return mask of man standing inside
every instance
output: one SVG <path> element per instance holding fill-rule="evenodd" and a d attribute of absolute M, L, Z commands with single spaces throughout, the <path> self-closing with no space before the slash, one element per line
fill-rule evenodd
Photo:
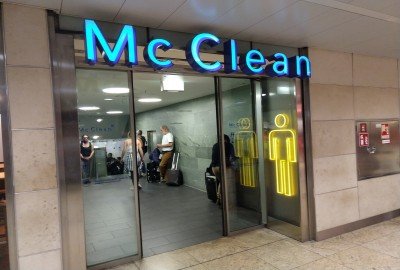
<path fill-rule="evenodd" d="M 165 176 L 167 169 L 168 164 L 172 157 L 173 152 L 174 140 L 172 133 L 169 130 L 167 126 L 163 125 L 160 129 L 163 135 L 161 144 L 157 144 L 157 147 L 160 148 L 162 154 L 161 161 L 159 165 L 160 170 L 161 182 L 165 182 Z"/>

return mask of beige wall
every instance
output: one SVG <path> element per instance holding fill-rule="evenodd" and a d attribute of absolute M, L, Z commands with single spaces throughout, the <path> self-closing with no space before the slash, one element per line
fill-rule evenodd
<path fill-rule="evenodd" d="M 394 210 L 400 209 L 400 175 L 388 176 L 357 182 L 356 156 L 355 121 L 361 119 L 400 118 L 399 91 L 399 63 L 397 59 L 382 58 L 346 53 L 335 52 L 312 48 L 309 52 L 313 73 L 310 83 L 314 185 L 314 191 L 316 210 L 316 226 L 318 232 Z"/>
<path fill-rule="evenodd" d="M 15 190 L 15 213 L 17 246 L 18 270 L 61 270 L 61 248 L 59 198 L 56 168 L 55 134 L 54 111 L 52 89 L 47 20 L 47 14 L 44 10 L 9 4 L 3 4 L 3 10 L 6 63 L 6 73 L 9 95 L 9 104 L 11 124 L 11 137 L 13 164 L 12 172 Z"/>

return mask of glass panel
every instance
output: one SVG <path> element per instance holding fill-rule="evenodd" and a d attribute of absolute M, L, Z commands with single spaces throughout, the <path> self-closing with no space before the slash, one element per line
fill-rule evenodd
<path fill-rule="evenodd" d="M 166 77 L 160 74 L 150 73 L 134 73 L 134 82 L 136 130 L 142 130 L 142 136 L 146 137 L 148 151 L 144 156 L 147 172 L 140 180 L 143 187 L 140 193 L 141 219 L 143 239 L 143 251 L 144 257 L 192 245 L 221 237 L 222 233 L 222 211 L 217 203 L 218 183 L 211 171 L 206 172 L 212 160 L 212 149 L 217 140 L 217 132 L 214 81 L 212 77 L 190 76 Z M 181 175 L 183 176 L 183 185 L 177 186 L 168 186 Z M 177 91 L 183 81 L 184 91 Z M 174 155 L 179 158 L 178 163 L 172 161 Z M 158 150 L 164 152 L 160 160 Z M 169 87 L 165 84 L 166 80 L 172 82 Z M 162 81 L 165 88 L 161 92 Z"/>
<path fill-rule="evenodd" d="M 127 72 L 97 70 L 77 69 L 78 112 L 81 154 L 82 174 L 87 262 L 88 266 L 94 265 L 138 254 L 138 249 L 134 192 L 131 178 L 133 167 L 136 162 L 136 154 L 132 153 L 132 141 L 129 137 L 128 133 L 131 129 L 129 100 L 131 99 Z"/>
<path fill-rule="evenodd" d="M 9 259 L 8 244 L 7 231 L 6 208 L 6 188 L 4 168 L 4 163 L 2 137 L 2 133 L 0 132 L 0 269 L 5 269 L 3 270 L 9 269 Z M 0 129 L 1 131 L 1 114 L 0 116 Z"/>
<path fill-rule="evenodd" d="M 234 231 L 261 224 L 260 197 L 260 188 L 258 180 L 258 156 L 257 135 L 255 131 L 255 123 L 253 101 L 253 95 L 251 87 L 251 81 L 248 79 L 226 78 L 221 78 L 223 119 L 223 131 L 226 136 L 225 144 L 226 164 L 227 164 L 225 181 L 227 187 L 226 194 L 228 202 L 228 219 L 230 231 Z"/>
<path fill-rule="evenodd" d="M 263 133 L 265 168 L 265 172 L 267 192 L 268 226 L 272 227 L 276 224 L 280 224 L 284 221 L 295 226 L 286 226 L 286 228 L 291 228 L 292 232 L 285 232 L 291 234 L 299 233 L 298 226 L 300 226 L 300 204 L 299 187 L 297 129 L 296 98 L 295 79 L 275 78 L 273 79 L 265 79 L 261 81 L 262 89 Z"/>

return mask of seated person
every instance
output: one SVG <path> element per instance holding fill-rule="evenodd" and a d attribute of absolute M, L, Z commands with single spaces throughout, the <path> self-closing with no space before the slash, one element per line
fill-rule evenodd
<path fill-rule="evenodd" d="M 219 143 L 217 143 L 213 145 L 212 152 L 212 161 L 210 165 L 212 172 L 217 178 L 217 179 L 220 184 L 221 176 L 221 171 L 220 169 L 221 165 L 220 154 L 220 150 Z M 231 161 L 235 160 L 234 153 L 235 155 L 234 148 L 234 147 L 230 141 L 230 139 L 228 135 L 224 134 L 225 156 L 225 163 L 227 168 L 231 167 Z M 218 201 L 216 202 L 220 203 L 221 199 L 221 185 L 218 185 L 218 189 L 217 194 Z"/>

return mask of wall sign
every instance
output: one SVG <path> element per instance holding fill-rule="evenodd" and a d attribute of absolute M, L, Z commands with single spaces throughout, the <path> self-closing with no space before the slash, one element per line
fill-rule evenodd
<path fill-rule="evenodd" d="M 369 145 L 369 134 L 364 132 L 360 133 L 359 134 L 359 147 L 368 147 Z"/>
<path fill-rule="evenodd" d="M 200 49 L 205 46 L 213 47 L 220 44 L 221 40 L 216 36 L 210 33 L 200 33 L 188 42 L 185 51 L 187 60 L 190 66 L 195 70 L 202 73 L 210 73 L 217 72 L 223 69 L 225 73 L 236 73 L 240 70 L 246 74 L 251 75 L 259 75 L 263 74 L 273 77 L 288 77 L 307 78 L 311 77 L 311 63 L 307 56 L 296 56 L 288 58 L 285 54 L 279 52 L 267 57 L 264 56 L 259 50 L 253 49 L 239 56 L 237 42 L 231 39 L 223 43 L 224 47 L 224 63 L 217 61 L 209 63 L 202 60 L 200 54 Z M 130 67 L 138 64 L 136 31 L 134 27 L 130 25 L 123 26 L 113 48 L 111 48 L 97 24 L 94 20 L 84 19 L 84 25 L 85 47 L 85 57 L 88 64 L 93 65 L 97 63 L 97 49 L 100 51 L 108 65 L 113 66 L 118 63 L 125 50 L 125 64 Z M 157 57 L 157 50 L 160 49 L 166 51 L 173 48 L 173 44 L 165 39 L 158 38 L 150 41 L 147 45 L 144 50 L 143 56 L 147 64 L 155 70 L 167 69 L 173 67 L 173 61 L 170 59 L 161 59 Z"/>
<path fill-rule="evenodd" d="M 381 126 L 381 136 L 382 144 L 390 144 L 390 137 L 389 124 L 387 123 L 382 123 Z"/>

